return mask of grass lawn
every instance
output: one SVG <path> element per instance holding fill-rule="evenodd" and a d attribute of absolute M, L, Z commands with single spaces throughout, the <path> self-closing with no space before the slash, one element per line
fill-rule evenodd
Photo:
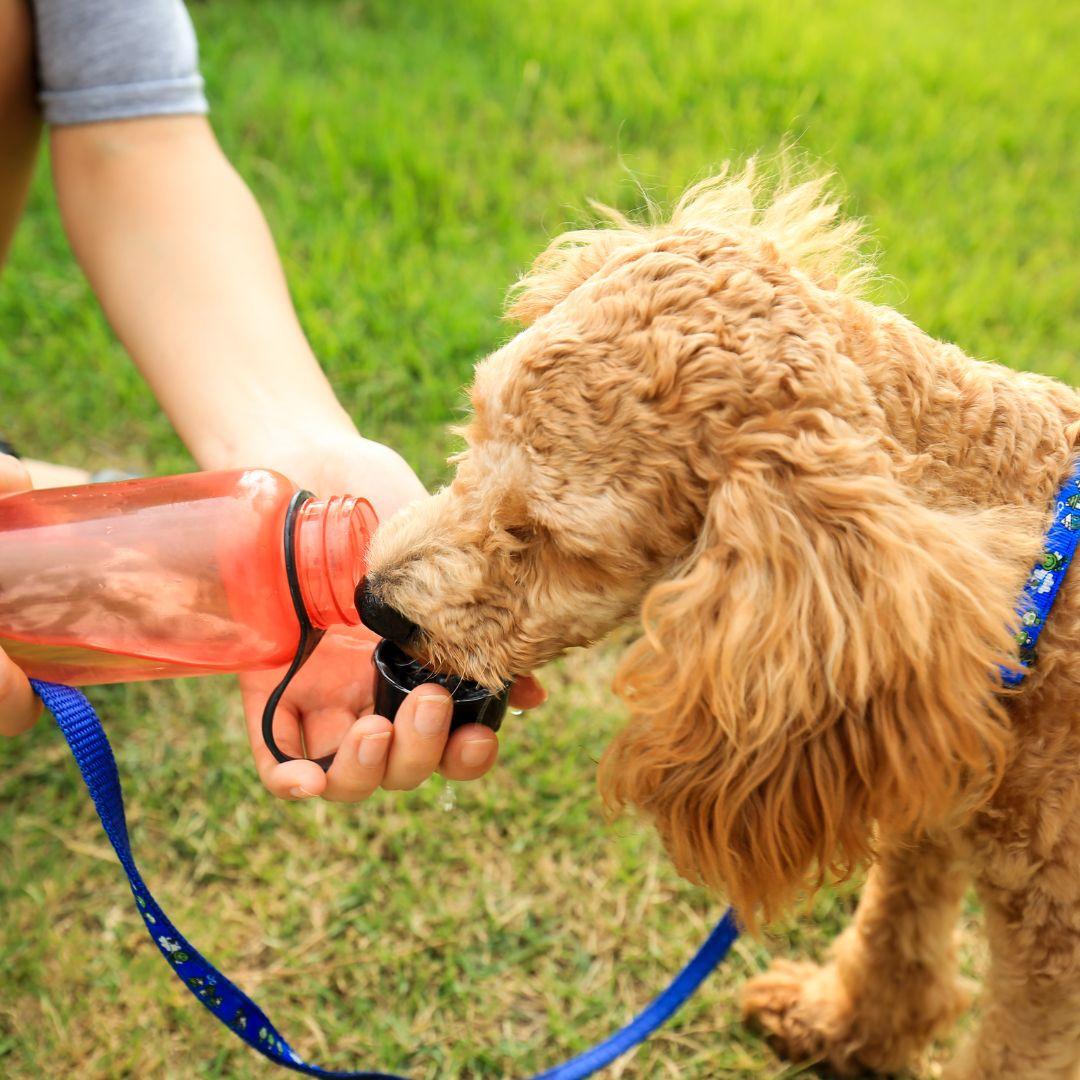
<path fill-rule="evenodd" d="M 839 170 L 852 212 L 869 217 L 883 254 L 880 297 L 975 354 L 1075 381 L 1080 376 L 1079 81 L 1076 26 L 1067 5 L 904 2 L 519 0 L 406 3 L 393 0 L 192 3 L 219 138 L 271 219 L 304 325 L 340 394 L 366 433 L 398 446 L 429 483 L 439 482 L 472 364 L 509 333 L 498 317 L 504 290 L 551 233 L 582 218 L 588 196 L 631 209 L 650 197 L 664 203 L 725 158 L 777 147 L 786 136 Z M 608 647 L 549 669 L 550 703 L 506 725 L 502 764 L 484 783 L 457 787 L 449 810 L 443 781 L 357 806 L 278 804 L 262 791 L 249 766 L 237 695 L 229 679 L 96 690 L 127 786 L 133 841 L 151 888 L 193 941 L 263 1004 L 301 1052 L 327 1066 L 384 1068 L 422 1077 L 523 1077 L 593 1043 L 642 1004 L 698 944 L 721 905 L 673 876 L 651 832 L 632 821 L 604 823 L 594 788 L 594 764 L 621 717 L 605 685 L 616 654 Z M 229 1037 L 173 979 L 147 937 L 59 736 L 49 722 L 0 750 L 0 1076 L 263 1078 L 273 1068 Z M 26 220 L 0 284 L 0 377 L 7 403 L 2 431 L 33 456 L 167 473 L 192 464 L 114 340 L 65 245 L 43 162 Z M 610 1076 L 728 1078 L 788 1075 L 761 1041 L 738 1025 L 738 986 L 774 952 L 819 955 L 852 911 L 855 892 L 848 888 L 824 894 L 761 943 L 748 941 L 666 1031 L 611 1071 Z M 979 970 L 974 907 L 964 933 L 966 966 Z"/>

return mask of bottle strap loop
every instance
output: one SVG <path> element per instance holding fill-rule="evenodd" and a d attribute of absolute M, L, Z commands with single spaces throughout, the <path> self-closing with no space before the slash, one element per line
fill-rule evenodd
<path fill-rule="evenodd" d="M 291 681 L 316 648 L 326 632 L 312 625 L 304 604 L 298 576 L 295 550 L 296 520 L 300 508 L 314 497 L 312 491 L 300 490 L 294 494 L 287 510 L 284 527 L 284 557 L 290 594 L 299 626 L 299 637 L 295 655 L 285 674 L 269 696 L 262 715 L 262 737 L 267 747 L 279 763 L 297 760 L 280 749 L 275 739 L 273 725 L 277 708 L 284 693 Z M 334 760 L 332 754 L 315 761 L 326 771 Z"/>

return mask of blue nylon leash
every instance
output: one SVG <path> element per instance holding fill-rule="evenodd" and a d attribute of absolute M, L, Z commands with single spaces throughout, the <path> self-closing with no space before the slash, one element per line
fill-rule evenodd
<path fill-rule="evenodd" d="M 1019 659 L 1021 667 L 1015 670 L 1001 668 L 1001 679 L 1006 686 L 1013 687 L 1021 684 L 1028 670 L 1036 661 L 1036 645 L 1066 573 L 1080 543 L 1080 462 L 1058 492 L 1053 520 L 1046 534 L 1043 552 L 1026 583 L 1017 607 Z"/>
<path fill-rule="evenodd" d="M 194 996 L 239 1038 L 277 1064 L 308 1075 L 336 1080 L 403 1080 L 407 1078 L 380 1072 L 327 1070 L 301 1060 L 259 1006 L 219 971 L 180 933 L 152 896 L 136 867 L 126 824 L 121 787 L 115 759 L 101 723 L 87 699 L 74 688 L 33 680 L 32 685 L 55 718 L 72 751 L 103 826 L 123 868 L 149 934 L 178 977 Z M 739 931 L 733 912 L 728 909 L 695 955 L 668 987 L 627 1025 L 595 1047 L 570 1060 L 538 1075 L 534 1080 L 582 1080 L 638 1044 L 663 1024 L 692 994 L 729 951 Z"/>

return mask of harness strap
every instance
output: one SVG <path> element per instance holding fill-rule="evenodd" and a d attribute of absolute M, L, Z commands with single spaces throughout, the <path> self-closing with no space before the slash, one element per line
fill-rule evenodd
<path fill-rule="evenodd" d="M 331 1080 L 406 1080 L 399 1076 L 380 1072 L 327 1070 L 304 1061 L 295 1053 L 260 1007 L 207 960 L 174 925 L 152 896 L 136 866 L 127 830 L 120 781 L 114 757 L 100 720 L 84 695 L 69 687 L 33 680 L 33 688 L 53 714 L 70 747 L 103 826 L 123 868 L 147 930 L 177 976 L 198 1000 L 237 1036 L 273 1062 L 294 1071 Z M 664 1023 L 691 995 L 728 952 L 739 931 L 733 912 L 728 909 L 695 955 L 668 987 L 630 1023 L 590 1050 L 537 1076 L 534 1080 L 582 1080 L 638 1044 Z"/>

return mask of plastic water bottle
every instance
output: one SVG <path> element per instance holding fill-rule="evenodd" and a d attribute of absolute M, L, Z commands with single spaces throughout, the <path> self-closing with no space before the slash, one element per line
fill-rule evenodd
<path fill-rule="evenodd" d="M 367 501 L 349 495 L 306 499 L 292 482 L 271 470 L 249 469 L 25 492 L 0 498 L 0 646 L 28 675 L 45 680 L 80 685 L 275 668 L 290 663 L 297 650 L 301 629 L 290 583 L 290 568 L 304 610 L 315 630 L 360 623 L 354 593 L 365 572 L 366 549 L 378 520 Z"/>

